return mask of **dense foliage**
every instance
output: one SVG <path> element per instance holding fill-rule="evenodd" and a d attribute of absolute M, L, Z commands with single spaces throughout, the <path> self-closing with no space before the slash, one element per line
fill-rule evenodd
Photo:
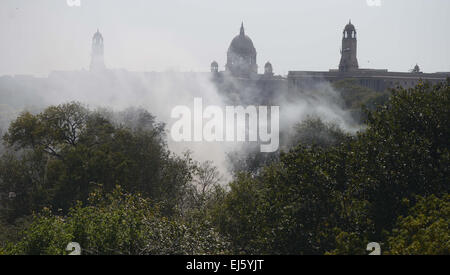
<path fill-rule="evenodd" d="M 91 112 L 77 102 L 48 108 L 42 113 L 35 115 L 25 112 L 12 122 L 4 139 L 10 150 L 3 155 L 0 161 L 0 193 L 8 194 L 12 192 L 16 195 L 14 200 L 3 200 L 3 214 L 9 221 L 49 206 L 55 210 L 62 209 L 64 213 L 78 201 L 86 202 L 89 193 L 100 183 L 106 191 L 111 191 L 115 185 L 120 185 L 128 192 L 139 192 L 150 198 L 167 202 L 165 211 L 172 211 L 181 195 L 182 187 L 191 179 L 189 160 L 171 155 L 164 144 L 163 125 L 155 123 L 154 117 L 145 111 L 139 110 L 123 113 L 123 120 L 127 123 L 114 123 L 104 115 L 97 112 Z"/>
<path fill-rule="evenodd" d="M 276 155 L 264 156 L 250 152 L 247 157 L 239 156 L 232 165 L 236 176 L 226 188 L 221 187 L 217 169 L 211 163 L 197 164 L 188 156 L 178 157 L 171 154 L 164 143 L 163 126 L 156 123 L 149 113 L 137 110 L 124 114 L 115 122 L 105 114 L 90 111 L 79 104 L 73 103 L 49 108 L 37 115 L 22 113 L 11 125 L 4 138 L 7 148 L 0 162 L 0 186 L 3 235 L 0 235 L 0 254 L 66 254 L 65 247 L 71 241 L 79 242 L 87 254 L 214 254 L 231 253 L 254 254 L 367 254 L 366 247 L 369 242 L 380 242 L 383 254 L 450 254 L 449 170 L 450 166 L 450 89 L 448 85 L 430 86 L 421 83 L 414 90 L 396 89 L 387 103 L 367 111 L 366 129 L 352 136 L 345 133 L 335 125 L 312 118 L 297 125 L 289 149 Z M 14 226 L 24 228 L 20 235 L 7 233 L 17 231 Z"/>
<path fill-rule="evenodd" d="M 343 107 L 349 110 L 355 120 L 362 122 L 366 119 L 365 113 L 362 111 L 361 107 L 365 107 L 371 110 L 375 110 L 377 106 L 384 105 L 388 101 L 389 97 L 389 91 L 379 92 L 363 86 L 359 85 L 358 81 L 353 79 L 347 79 L 334 82 L 332 86 L 339 94 L 342 99 L 342 103 Z"/>
<path fill-rule="evenodd" d="M 213 229 L 206 224 L 192 223 L 184 223 L 161 215 L 158 206 L 145 199 L 138 194 L 124 194 L 119 187 L 109 194 L 104 194 L 100 191 L 95 191 L 90 195 L 87 205 L 80 203 L 70 210 L 67 216 L 62 216 L 52 213 L 49 209 L 45 209 L 23 233 L 23 237 L 20 242 L 6 249 L 11 254 L 69 254 L 66 250 L 67 244 L 75 240 L 80 244 L 83 254 L 177 254 L 181 255 L 190 254 L 224 253 L 227 245 Z"/>
<path fill-rule="evenodd" d="M 268 166 L 259 176 L 243 174 L 231 184 L 231 190 L 215 211 L 215 221 L 220 231 L 232 240 L 236 252 L 278 254 L 321 254 L 325 253 L 348 254 L 365 254 L 365 245 L 370 241 L 387 243 L 387 236 L 395 226 L 397 218 L 408 213 L 408 200 L 413 206 L 418 195 L 425 197 L 449 193 L 449 180 L 450 100 L 450 92 L 448 84 L 432 88 L 426 85 L 420 85 L 414 90 L 396 90 L 389 103 L 368 115 L 367 129 L 356 136 L 345 138 L 335 147 L 311 146 L 307 135 L 305 144 L 301 144 L 281 156 L 281 161 Z M 449 233 L 448 228 L 439 239 L 447 249 L 450 244 L 445 241 Z M 450 216 L 444 212 L 447 218 L 447 226 Z"/>
<path fill-rule="evenodd" d="M 450 255 L 450 236 L 449 232 L 450 224 L 450 197 L 447 193 L 440 198 L 432 195 L 427 198 L 420 198 L 416 205 L 412 207 L 406 217 L 400 216 L 396 226 L 388 240 L 389 253 L 395 255 L 416 255 L 420 254 L 433 255 L 433 254 L 446 255 Z"/>

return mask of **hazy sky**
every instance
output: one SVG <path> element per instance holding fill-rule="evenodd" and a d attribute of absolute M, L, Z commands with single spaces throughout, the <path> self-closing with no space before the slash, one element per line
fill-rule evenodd
<path fill-rule="evenodd" d="M 407 71 L 418 62 L 424 72 L 450 71 L 450 0 L 382 0 L 379 7 L 369 6 L 366 0 L 176 0 L 81 0 L 81 7 L 69 7 L 66 0 L 0 0 L 0 74 L 34 74 L 45 75 L 54 70 L 78 70 L 89 67 L 91 40 L 93 33 L 99 28 L 105 39 L 105 57 L 108 68 L 123 68 L 133 71 L 162 71 L 169 70 L 192 71 L 209 71 L 210 61 L 217 60 L 222 70 L 226 61 L 226 52 L 233 37 L 238 34 L 241 21 L 245 24 L 247 34 L 252 38 L 258 53 L 258 65 L 261 72 L 266 61 L 271 61 L 277 74 L 285 74 L 290 70 L 327 70 L 338 66 L 342 30 L 350 18 L 358 30 L 358 57 L 361 68 L 386 68 L 392 71 Z"/>

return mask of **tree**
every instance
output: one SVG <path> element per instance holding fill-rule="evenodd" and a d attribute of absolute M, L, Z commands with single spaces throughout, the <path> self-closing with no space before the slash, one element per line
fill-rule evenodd
<path fill-rule="evenodd" d="M 227 252 L 227 244 L 208 224 L 202 223 L 190 224 L 162 216 L 157 205 L 137 194 L 127 194 L 118 186 L 112 193 L 107 194 L 100 190 L 94 191 L 90 196 L 88 202 L 85 206 L 80 202 L 65 216 L 46 209 L 40 214 L 34 217 L 32 224 L 23 231 L 21 240 L 14 244 L 9 244 L 3 253 L 10 254 L 40 255 L 45 254 L 55 255 L 56 254 L 63 255 L 68 253 L 65 249 L 69 242 L 76 242 L 80 244 L 83 254 L 104 254 L 108 255 L 115 254 L 161 254 L 165 255 L 170 254 L 184 255 L 189 254 L 219 254 Z"/>
<path fill-rule="evenodd" d="M 422 197 L 418 198 L 418 203 L 409 209 L 408 216 L 400 216 L 397 221 L 395 228 L 388 239 L 388 245 L 389 249 L 388 254 L 399 255 L 417 255 L 421 254 L 436 255 L 450 255 L 450 236 L 449 232 L 450 224 L 450 195 L 446 194 L 440 198 L 434 195 L 432 195 L 426 198 Z"/>
<path fill-rule="evenodd" d="M 152 199 L 167 202 L 164 209 L 165 213 L 173 213 L 175 206 L 181 198 L 183 186 L 191 180 L 191 167 L 187 159 L 175 156 L 168 151 L 164 139 L 164 125 L 156 123 L 152 115 L 142 110 L 129 110 L 117 115 L 92 112 L 77 102 L 50 107 L 36 115 L 25 112 L 12 122 L 4 138 L 10 153 L 4 155 L 0 163 L 0 170 L 4 171 L 0 176 L 0 193 L 15 191 L 18 197 L 6 204 L 7 214 L 10 220 L 41 209 L 46 206 L 50 207 L 54 210 L 61 209 L 65 212 L 78 200 L 85 203 L 90 192 L 100 184 L 105 190 L 110 191 L 119 183 L 126 191 L 139 192 Z"/>
<path fill-rule="evenodd" d="M 230 185 L 231 189 L 222 202 L 218 204 L 214 221 L 220 232 L 230 239 L 236 252 L 260 254 L 268 253 L 275 254 L 363 254 L 368 241 L 386 242 L 386 237 L 396 225 L 397 218 L 408 213 L 409 207 L 404 202 L 409 201 L 414 204 L 418 196 L 445 195 L 449 190 L 448 184 L 450 161 L 449 145 L 450 133 L 446 125 L 450 125 L 450 87 L 444 84 L 433 87 L 422 84 L 411 90 L 397 89 L 388 104 L 368 114 L 367 129 L 353 137 L 345 137 L 338 143 L 331 146 L 306 146 L 301 144 L 280 156 L 280 161 L 267 166 L 257 175 L 242 174 Z M 445 230 L 438 233 L 443 240 Z"/>
<path fill-rule="evenodd" d="M 380 240 L 384 230 L 390 231 L 393 227 L 398 216 L 406 214 L 407 206 L 402 203 L 403 199 L 414 201 L 417 195 L 426 196 L 434 194 L 438 195 L 449 191 L 448 179 L 450 175 L 450 155 L 449 151 L 450 129 L 444 125 L 450 125 L 450 87 L 444 84 L 433 87 L 421 84 L 414 89 L 407 90 L 397 89 L 387 105 L 368 115 L 368 126 L 366 131 L 361 133 L 353 144 L 350 150 L 355 154 L 352 165 L 354 170 L 351 188 L 355 190 L 354 196 L 360 199 L 365 199 L 371 202 L 371 215 L 376 225 L 376 233 L 373 237 Z"/>
<path fill-rule="evenodd" d="M 295 146 L 300 143 L 305 146 L 313 146 L 326 147 L 335 146 L 344 141 L 349 135 L 344 132 L 337 124 L 328 122 L 323 122 L 320 118 L 316 117 L 309 117 L 300 123 L 299 123 L 294 126 L 294 134 L 291 135 L 290 140 L 290 147 Z"/>
<path fill-rule="evenodd" d="M 374 90 L 360 85 L 356 80 L 352 79 L 347 79 L 335 82 L 334 82 L 332 86 L 339 94 L 343 101 L 343 105 L 342 107 L 350 112 L 355 120 L 363 123 L 366 118 L 364 112 L 362 112 L 362 107 L 364 107 L 372 111 L 373 111 L 379 106 L 383 106 L 388 102 L 391 91 L 378 92 Z"/>

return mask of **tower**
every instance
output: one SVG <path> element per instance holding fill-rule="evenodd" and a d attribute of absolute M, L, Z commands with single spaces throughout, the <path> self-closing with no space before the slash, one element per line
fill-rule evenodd
<path fill-rule="evenodd" d="M 264 70 L 265 68 L 264 73 L 264 75 L 267 76 L 272 76 L 274 75 L 273 70 L 272 64 L 269 62 L 268 61 L 265 65 Z"/>
<path fill-rule="evenodd" d="M 341 58 L 339 66 L 339 71 L 346 72 L 356 70 L 359 68 L 357 58 L 357 35 L 356 30 L 350 19 L 349 25 L 347 24 L 343 32 L 342 46 L 341 53 Z"/>
<path fill-rule="evenodd" d="M 214 60 L 211 64 L 211 72 L 214 73 L 218 73 L 219 68 L 218 68 L 219 66 L 217 62 L 215 61 Z"/>
<path fill-rule="evenodd" d="M 94 35 L 92 39 L 92 49 L 91 58 L 90 71 L 102 71 L 106 69 L 106 67 L 104 61 L 104 48 L 103 37 L 97 28 L 97 32 Z"/>
<path fill-rule="evenodd" d="M 256 57 L 257 55 L 256 50 L 252 41 L 245 33 L 243 22 L 240 29 L 240 34 L 233 39 L 228 50 L 227 57 L 226 71 L 230 72 L 234 76 L 247 78 L 253 75 L 257 74 L 257 68 Z"/>

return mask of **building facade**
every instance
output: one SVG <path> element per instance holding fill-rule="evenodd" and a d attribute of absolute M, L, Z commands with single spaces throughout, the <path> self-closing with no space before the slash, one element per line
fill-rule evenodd
<path fill-rule="evenodd" d="M 238 102 L 253 104 L 269 104 L 271 99 L 275 98 L 279 95 L 297 93 L 319 83 L 326 82 L 330 83 L 350 79 L 360 85 L 380 92 L 400 86 L 407 88 L 415 87 L 420 81 L 426 81 L 435 84 L 446 81 L 450 76 L 450 72 L 434 73 L 422 73 L 418 64 L 409 72 L 390 72 L 386 70 L 359 68 L 357 56 L 357 30 L 350 20 L 343 30 L 341 56 L 338 68 L 327 71 L 289 71 L 286 78 L 275 73 L 274 66 L 269 62 L 265 63 L 263 72 L 258 74 L 257 52 L 253 40 L 247 35 L 242 23 L 238 35 L 232 39 L 227 52 L 227 62 L 224 70 L 220 71 L 218 62 L 214 61 L 211 63 L 210 72 L 200 73 L 179 73 L 183 74 L 191 74 L 208 75 L 217 88 L 219 92 Z M 54 72 L 50 75 L 50 79 L 70 80 L 106 76 L 125 75 L 127 79 L 132 79 L 133 73 L 122 70 L 110 70 L 105 66 L 104 49 L 104 40 L 102 34 L 97 30 L 92 39 L 92 46 L 91 59 L 89 71 Z M 168 73 L 152 73 L 152 82 L 158 75 L 162 76 Z M 142 72 L 141 75 L 148 75 Z"/>
<path fill-rule="evenodd" d="M 257 51 L 251 38 L 245 32 L 244 25 L 242 22 L 239 34 L 233 38 L 227 52 L 227 62 L 225 66 L 225 71 L 219 71 L 219 64 L 214 60 L 211 65 L 212 80 L 219 92 L 226 96 L 232 103 L 253 104 L 270 104 L 271 100 L 275 98 L 278 93 L 287 92 L 287 78 L 275 74 L 271 63 L 267 62 L 264 67 L 264 73 L 258 74 L 257 55 Z"/>
<path fill-rule="evenodd" d="M 450 76 L 450 72 L 434 73 L 422 73 L 418 64 L 409 72 L 390 72 L 386 69 L 382 70 L 374 69 L 363 69 L 359 68 L 357 57 L 357 34 L 355 26 L 350 22 L 344 28 L 342 41 L 341 58 L 338 69 L 332 69 L 328 71 L 319 72 L 315 71 L 290 71 L 287 78 L 289 83 L 288 85 L 290 90 L 297 91 L 308 88 L 320 82 L 334 82 L 349 79 L 356 81 L 357 84 L 380 92 L 392 88 L 400 86 L 404 88 L 411 88 L 415 86 L 421 81 L 436 84 L 446 81 Z"/>

